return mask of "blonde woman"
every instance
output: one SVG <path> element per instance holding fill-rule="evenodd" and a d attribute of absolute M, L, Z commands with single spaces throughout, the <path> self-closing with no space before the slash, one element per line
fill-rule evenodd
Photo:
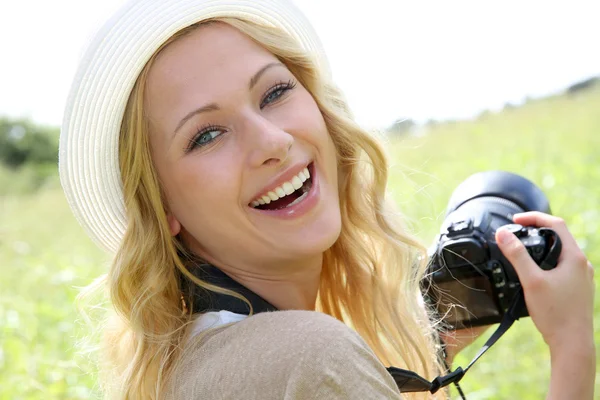
<path fill-rule="evenodd" d="M 60 170 L 64 190 L 77 218 L 98 244 L 116 255 L 105 279 L 116 314 L 106 333 L 103 384 L 109 399 L 400 399 L 401 393 L 385 367 L 392 365 L 409 369 L 430 380 L 444 372 L 432 318 L 418 291 L 426 263 L 424 248 L 403 230 L 401 222 L 385 200 L 387 165 L 381 145 L 355 123 L 339 90 L 333 84 L 321 46 L 311 26 L 291 3 L 281 0 L 138 0 L 127 3 L 98 33 L 85 53 L 70 93 L 61 137 Z M 517 223 L 554 227 L 565 245 L 558 268 L 550 272 L 541 272 L 514 238 L 499 236 L 504 251 L 515 265 L 523 283 L 531 316 L 549 345 L 553 363 L 549 398 L 593 398 L 592 281 L 587 263 L 564 224 L 558 218 L 532 213 L 516 217 Z M 435 394 L 406 392 L 405 398 L 445 397 L 442 389 Z"/>

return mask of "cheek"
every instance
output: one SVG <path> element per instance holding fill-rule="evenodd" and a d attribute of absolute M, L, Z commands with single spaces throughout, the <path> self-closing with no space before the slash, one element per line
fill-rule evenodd
<path fill-rule="evenodd" d="M 316 103 L 310 94 L 306 91 L 300 96 L 298 108 L 296 106 L 296 112 L 293 113 L 296 124 L 302 124 L 308 132 L 315 134 L 321 133 L 322 134 L 326 134 L 326 126 L 322 115 Z"/>
<path fill-rule="evenodd" d="M 168 176 L 164 182 L 168 201 L 172 211 L 180 222 L 188 229 L 193 229 L 193 225 L 199 224 L 206 225 L 212 225 L 211 220 L 223 218 L 226 210 L 234 209 L 239 197 L 238 179 L 234 173 L 234 169 L 224 163 L 226 160 L 215 159 L 204 155 L 197 156 L 192 154 L 179 161 L 170 168 Z"/>
<path fill-rule="evenodd" d="M 313 141 L 317 146 L 324 159 L 323 161 L 327 163 L 330 168 L 336 168 L 337 164 L 337 152 L 332 138 L 329 133 L 322 114 L 315 101 L 309 93 L 305 91 L 306 95 L 303 99 L 303 107 L 298 107 L 301 111 L 295 115 L 297 123 L 304 125 L 303 131 L 309 136 L 309 140 Z"/>
<path fill-rule="evenodd" d="M 297 138 L 317 148 L 318 152 L 328 152 L 332 144 L 322 115 L 316 103 L 312 97 L 306 90 L 297 94 L 294 100 L 277 111 L 277 120 L 271 120 L 282 129 L 293 134 Z"/>

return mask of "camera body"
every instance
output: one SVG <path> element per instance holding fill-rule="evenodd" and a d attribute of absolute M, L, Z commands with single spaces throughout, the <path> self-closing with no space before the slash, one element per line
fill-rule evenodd
<path fill-rule="evenodd" d="M 440 231 L 430 251 L 430 262 L 424 288 L 425 298 L 437 308 L 438 315 L 452 328 L 457 329 L 499 323 L 517 295 L 522 295 L 520 283 L 516 271 L 500 250 L 495 240 L 495 231 L 501 227 L 511 230 L 521 241 L 534 261 L 543 269 L 555 268 L 560 251 L 560 240 L 554 231 L 547 228 L 525 227 L 513 223 L 513 215 L 520 212 L 536 210 L 549 213 L 549 205 L 543 193 L 530 182 L 520 176 L 501 171 L 490 171 L 471 176 L 456 189 L 451 199 L 447 214 Z M 525 307 L 518 316 L 527 316 L 528 312 Z"/>

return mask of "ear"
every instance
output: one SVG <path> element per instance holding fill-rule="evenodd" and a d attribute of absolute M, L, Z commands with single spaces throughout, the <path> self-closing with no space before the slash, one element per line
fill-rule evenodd
<path fill-rule="evenodd" d="M 167 215 L 167 221 L 169 226 L 170 232 L 172 236 L 175 236 L 179 234 L 181 230 L 181 225 L 180 223 L 172 213 L 168 212 Z"/>

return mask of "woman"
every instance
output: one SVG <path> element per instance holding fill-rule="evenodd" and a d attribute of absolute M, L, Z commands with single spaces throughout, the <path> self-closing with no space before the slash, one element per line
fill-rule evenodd
<path fill-rule="evenodd" d="M 332 83 L 319 41 L 305 18 L 287 1 L 136 0 L 127 4 L 101 29 L 86 52 L 71 91 L 61 138 L 60 169 L 64 190 L 75 213 L 92 238 L 116 255 L 106 279 L 116 314 L 106 336 L 105 387 L 109 398 L 151 399 L 216 398 L 331 398 L 336 399 L 399 398 L 400 393 L 383 366 L 402 366 L 430 379 L 443 372 L 433 320 L 421 299 L 419 285 L 425 269 L 425 251 L 419 243 L 403 231 L 402 224 L 384 198 L 388 169 L 381 146 L 355 123 L 341 94 Z M 565 243 L 559 266 L 552 272 L 541 272 L 517 241 L 505 232 L 497 234 L 503 250 L 516 267 L 524 287 L 531 316 L 550 347 L 553 359 L 550 398 L 591 398 L 593 389 L 592 290 L 591 268 L 562 221 L 547 215 L 531 213 L 514 217 L 517 223 L 553 227 Z M 562 372 L 577 373 L 578 383 Z"/>

